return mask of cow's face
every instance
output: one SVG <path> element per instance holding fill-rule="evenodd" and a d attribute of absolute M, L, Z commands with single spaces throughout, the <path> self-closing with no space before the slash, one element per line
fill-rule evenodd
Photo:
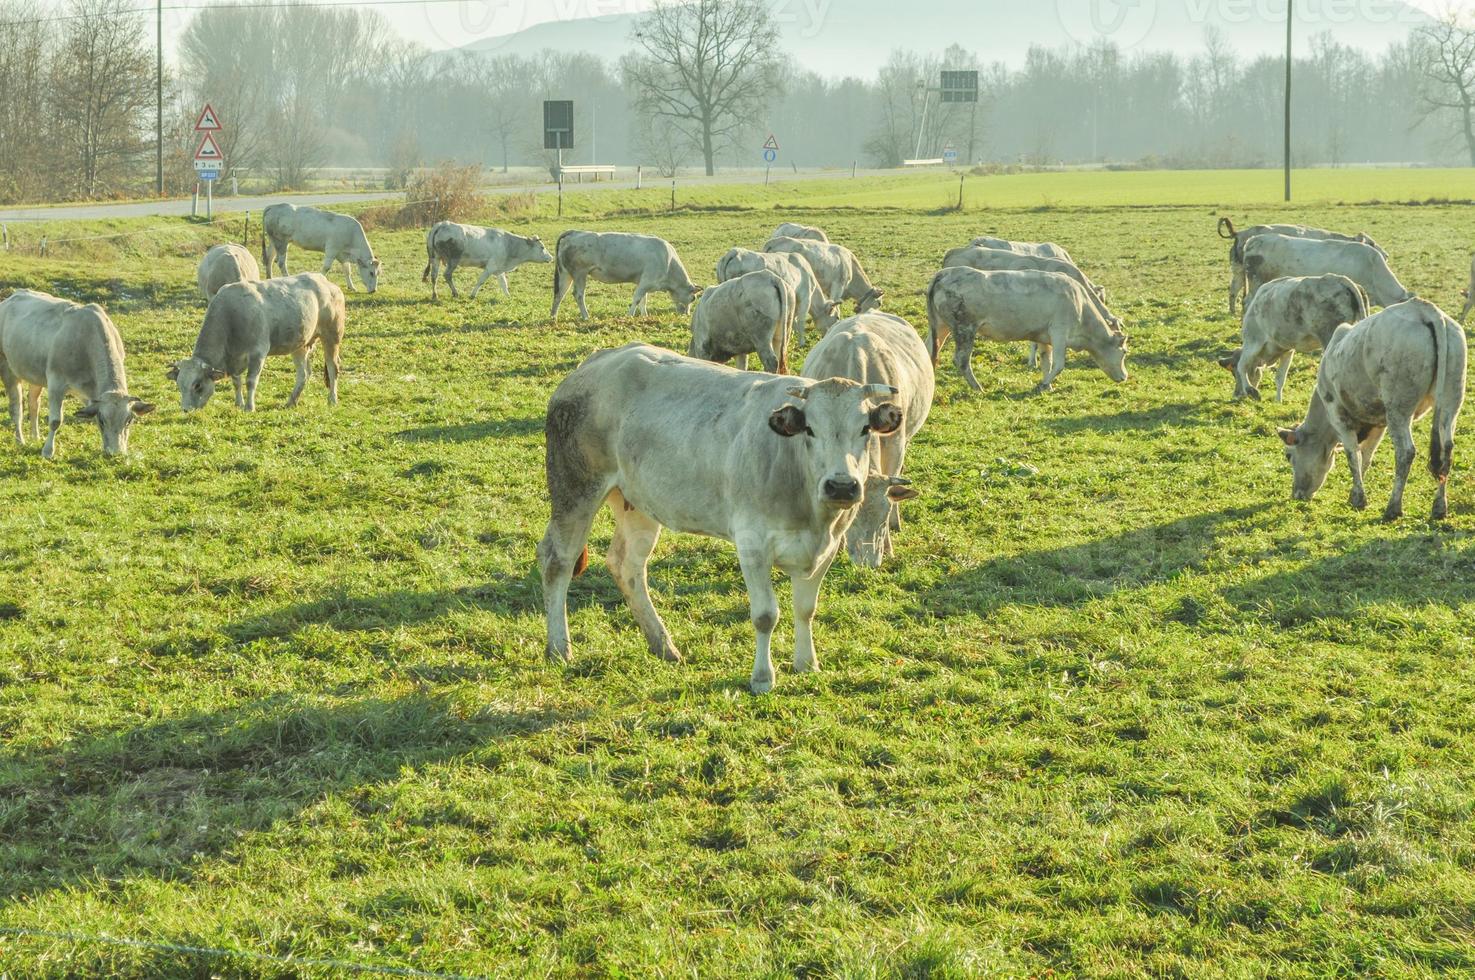
<path fill-rule="evenodd" d="M 865 313 L 881 309 L 885 295 L 884 291 L 877 289 L 871 289 L 860 301 L 858 305 L 858 312 Z"/>
<path fill-rule="evenodd" d="M 534 236 L 525 240 L 527 241 L 532 258 L 528 260 L 537 263 L 547 263 L 553 261 L 553 257 L 547 249 L 540 237 Z"/>
<path fill-rule="evenodd" d="M 1091 351 L 1094 360 L 1112 380 L 1119 383 L 1126 381 L 1129 377 L 1125 363 L 1128 352 L 1126 335 L 1121 333 L 1111 333 L 1103 347 Z"/>
<path fill-rule="evenodd" d="M 679 313 L 685 315 L 689 313 L 692 306 L 704 288 L 688 284 L 686 286 L 674 288 L 670 292 L 674 303 Z"/>
<path fill-rule="evenodd" d="M 891 534 L 894 526 L 899 526 L 899 519 L 893 520 L 896 506 L 901 502 L 919 496 L 918 492 L 911 488 L 910 481 L 900 477 L 892 477 L 873 472 L 867 479 L 863 499 L 855 519 L 847 533 L 847 551 L 853 562 L 863 567 L 878 568 L 884 559 L 892 553 Z"/>
<path fill-rule="evenodd" d="M 1300 501 L 1309 501 L 1324 486 L 1334 462 L 1336 446 L 1335 440 L 1315 438 L 1312 432 L 1304 424 L 1293 429 L 1279 429 L 1278 434 L 1284 445 L 1285 455 L 1293 470 L 1293 482 L 1292 499 Z"/>
<path fill-rule="evenodd" d="M 373 259 L 368 262 L 360 261 L 356 263 L 361 278 L 366 288 L 367 292 L 372 293 L 376 292 L 381 269 L 381 264 L 379 260 Z"/>
<path fill-rule="evenodd" d="M 796 441 L 807 472 L 802 475 L 806 488 L 821 507 L 839 511 L 859 507 L 865 495 L 865 482 L 870 472 L 871 445 L 874 436 L 887 437 L 901 429 L 903 411 L 890 400 L 897 390 L 885 385 L 864 385 L 838 378 L 789 389 L 789 395 L 801 404 L 783 406 L 770 416 L 769 427 L 780 437 Z"/>
<path fill-rule="evenodd" d="M 840 319 L 841 303 L 833 301 L 827 301 L 815 314 L 816 324 L 823 337 Z"/>
<path fill-rule="evenodd" d="M 109 392 L 94 401 L 90 402 L 76 413 L 79 418 L 94 419 L 101 433 L 104 456 L 116 456 L 126 453 L 129 429 L 137 418 L 155 411 L 155 406 L 127 393 Z"/>
<path fill-rule="evenodd" d="M 216 383 L 226 377 L 226 373 L 212 368 L 209 364 L 195 357 L 191 357 L 178 362 L 168 370 L 167 375 L 170 379 L 175 381 L 180 393 L 182 410 L 188 412 L 203 408 L 215 391 Z"/>

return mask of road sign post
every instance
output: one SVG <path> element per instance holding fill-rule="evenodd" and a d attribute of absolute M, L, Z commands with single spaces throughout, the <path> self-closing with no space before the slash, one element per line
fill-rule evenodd
<path fill-rule="evenodd" d="M 206 220 L 213 219 L 213 184 L 221 177 L 224 163 L 224 154 L 215 135 L 223 130 L 218 114 L 208 102 L 198 117 L 194 128 L 197 133 L 203 134 L 194 156 L 194 166 L 197 173 L 197 180 L 204 183 L 206 194 Z M 197 186 L 196 201 L 199 196 Z"/>
<path fill-rule="evenodd" d="M 771 171 L 771 167 L 776 160 L 778 155 L 779 145 L 774 134 L 770 134 L 765 142 L 763 146 L 763 158 L 765 162 L 765 187 L 769 182 L 769 176 Z"/>

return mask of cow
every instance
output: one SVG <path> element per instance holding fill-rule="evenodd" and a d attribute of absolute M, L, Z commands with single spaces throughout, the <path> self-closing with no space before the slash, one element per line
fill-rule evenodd
<path fill-rule="evenodd" d="M 969 243 L 971 247 L 981 247 L 1057 259 L 1075 265 L 1074 261 L 1066 249 L 1054 243 L 1044 242 L 1021 242 L 985 236 L 976 238 Z"/>
<path fill-rule="evenodd" d="M 211 247 L 200 261 L 197 273 L 198 285 L 207 304 L 223 286 L 234 282 L 255 281 L 261 278 L 258 264 L 249 250 L 232 242 Z"/>
<path fill-rule="evenodd" d="M 304 273 L 295 276 L 228 285 L 219 291 L 207 310 L 191 356 L 171 365 L 166 375 L 177 384 L 184 412 L 202 409 L 214 393 L 216 382 L 229 377 L 234 385 L 237 408 L 255 412 L 255 395 L 266 357 L 291 354 L 296 364 L 296 384 L 285 406 L 294 407 L 309 377 L 313 346 L 322 343 L 329 405 L 336 405 L 341 346 L 345 328 L 345 302 L 343 292 L 320 273 Z"/>
<path fill-rule="evenodd" d="M 829 377 L 841 377 L 864 384 L 885 384 L 899 391 L 896 399 L 905 420 L 902 430 L 887 438 L 873 437 L 870 468 L 862 503 L 846 535 L 846 549 L 852 561 L 861 566 L 876 568 L 893 552 L 892 534 L 901 528 L 900 502 L 919 496 L 903 474 L 907 449 L 929 415 L 935 390 L 935 371 L 926 346 L 911 323 L 887 313 L 871 312 L 838 322 L 813 349 L 804 362 L 802 376 L 818 381 Z"/>
<path fill-rule="evenodd" d="M 1359 322 L 1369 316 L 1370 306 L 1366 291 L 1343 275 L 1277 279 L 1262 287 L 1246 307 L 1241 331 L 1242 347 L 1219 361 L 1220 365 L 1234 373 L 1236 378 L 1234 397 L 1260 399 L 1259 382 L 1264 366 L 1279 362 L 1276 380 L 1276 401 L 1281 403 L 1288 374 L 1295 352 L 1311 354 L 1321 351 L 1339 324 Z"/>
<path fill-rule="evenodd" d="M 1470 284 L 1462 293 L 1466 301 L 1460 315 L 1460 320 L 1462 323 L 1466 322 L 1471 310 L 1475 308 L 1475 261 L 1472 261 Z"/>
<path fill-rule="evenodd" d="M 511 298 L 507 274 L 525 263 L 545 263 L 553 260 L 540 237 L 522 237 L 496 228 L 487 228 L 442 221 L 433 226 L 427 234 L 426 245 L 428 261 L 422 275 L 422 282 L 430 281 L 433 300 L 438 300 L 437 281 L 441 262 L 445 267 L 444 278 L 454 297 L 460 297 L 452 277 L 458 266 L 464 265 L 484 270 L 471 290 L 470 298 L 474 300 L 487 280 L 496 274 L 505 295 Z"/>
<path fill-rule="evenodd" d="M 830 241 L 826 233 L 818 228 L 790 222 L 786 222 L 779 225 L 770 236 L 770 238 L 787 237 L 804 240 L 810 240 L 825 243 Z"/>
<path fill-rule="evenodd" d="M 720 259 L 716 268 L 716 281 L 722 283 L 741 275 L 766 269 L 780 275 L 795 291 L 798 304 L 796 311 L 796 325 L 798 344 L 804 346 L 806 318 L 813 318 L 822 336 L 839 319 L 838 312 L 840 304 L 829 300 L 819 285 L 807 260 L 800 253 L 788 252 L 774 253 L 756 252 L 743 248 L 733 248 Z"/>
<path fill-rule="evenodd" d="M 871 283 L 859 261 L 849 249 L 835 244 L 788 237 L 775 237 L 765 244 L 764 251 L 768 253 L 790 252 L 800 254 L 808 261 L 825 295 L 836 302 L 855 301 L 857 312 L 867 312 L 881 308 L 885 293 Z"/>
<path fill-rule="evenodd" d="M 354 291 L 353 268 L 357 268 L 368 293 L 376 292 L 381 269 L 359 221 L 350 216 L 287 203 L 279 203 L 267 207 L 263 213 L 262 265 L 270 275 L 273 254 L 283 277 L 289 274 L 286 259 L 289 242 L 309 251 L 323 252 L 324 256 L 321 273 L 327 276 L 338 261 L 343 263 L 349 289 Z"/>
<path fill-rule="evenodd" d="M 942 269 L 933 279 L 928 289 L 929 351 L 935 366 L 949 334 L 956 335 L 955 365 L 972 389 L 982 390 L 972 371 L 971 356 L 976 337 L 1002 342 L 1029 341 L 1039 344 L 1044 355 L 1043 378 L 1035 392 L 1050 391 L 1054 380 L 1064 368 L 1068 349 L 1086 350 L 1113 381 L 1122 382 L 1129 378 L 1125 363 L 1128 351 L 1125 334 L 1111 327 L 1091 293 L 1077 282 L 1058 273 L 1027 270 L 986 272 L 965 268 Z"/>
<path fill-rule="evenodd" d="M 572 287 L 583 321 L 589 319 L 584 293 L 588 279 L 606 283 L 634 283 L 636 287 L 629 311 L 630 316 L 647 313 L 647 295 L 652 292 L 667 292 L 680 314 L 687 314 L 701 289 L 693 284 L 673 246 L 661 238 L 633 233 L 566 231 L 556 240 L 551 317 L 556 323 L 558 310 L 564 298 Z"/>
<path fill-rule="evenodd" d="M 136 419 L 154 412 L 155 406 L 129 394 L 124 363 L 125 354 L 121 337 L 105 311 L 98 304 L 81 305 L 38 291 L 20 289 L 0 304 L 0 379 L 4 380 L 16 442 L 24 445 L 21 384 L 28 385 L 31 439 L 39 439 L 39 397 L 43 386 L 48 394 L 49 432 L 41 452 L 43 459 L 54 459 L 57 432 L 63 421 L 63 400 L 69 391 L 80 395 L 85 403 L 76 416 L 95 420 L 100 431 L 103 455 L 114 456 L 126 453 L 130 427 Z"/>
<path fill-rule="evenodd" d="M 562 662 L 571 655 L 566 613 L 569 582 L 588 565 L 588 537 L 597 512 L 607 502 L 616 523 L 607 564 L 631 608 L 652 653 L 674 662 L 682 658 L 650 600 L 645 567 L 663 527 L 732 541 L 748 591 L 757 647 L 749 686 L 754 693 L 768 693 L 775 683 L 769 647 L 780 614 L 771 578 L 775 566 L 792 578 L 795 620 L 795 671 L 819 670 L 811 631 L 820 586 L 864 500 L 873 437 L 897 434 L 906 420 L 892 388 L 836 378 L 821 381 L 741 372 L 639 343 L 594 353 L 561 383 L 550 400 L 546 423 L 546 470 L 552 517 L 537 549 L 547 622 L 547 654 Z"/>
<path fill-rule="evenodd" d="M 1281 278 L 1337 274 L 1345 276 L 1362 286 L 1375 306 L 1389 307 L 1413 298 L 1414 294 L 1403 286 L 1389 268 L 1383 254 L 1375 247 L 1358 242 L 1298 238 L 1266 233 L 1250 239 L 1244 247 L 1244 267 L 1248 284 L 1247 303 L 1253 299 L 1258 289 L 1268 282 Z"/>
<path fill-rule="evenodd" d="M 1352 242 L 1358 242 L 1374 248 L 1386 259 L 1388 254 L 1366 234 L 1347 235 L 1307 226 L 1283 224 L 1259 225 L 1236 231 L 1231 218 L 1221 217 L 1218 224 L 1218 234 L 1231 242 L 1230 249 L 1231 280 L 1229 290 L 1229 312 L 1232 317 L 1236 313 L 1236 301 L 1244 294 L 1247 284 L 1244 265 L 1244 247 L 1251 239 L 1266 234 L 1277 234 L 1295 238 Z"/>
<path fill-rule="evenodd" d="M 1447 516 L 1447 487 L 1452 464 L 1453 439 L 1465 392 L 1467 347 L 1462 327 L 1430 302 L 1414 299 L 1388 308 L 1353 325 L 1340 324 L 1326 345 L 1307 415 L 1296 428 L 1277 430 L 1294 475 L 1292 497 L 1309 501 L 1324 485 L 1340 444 L 1352 473 L 1351 507 L 1360 511 L 1368 505 L 1362 477 L 1386 431 L 1395 445 L 1396 471 L 1392 495 L 1382 517 L 1386 522 L 1401 518 L 1403 493 L 1416 453 L 1411 424 L 1433 409 L 1429 470 L 1439 483 L 1431 515 L 1437 521 Z"/>
<path fill-rule="evenodd" d="M 1009 271 L 1032 270 L 1059 273 L 1073 279 L 1092 292 L 1104 303 L 1106 296 L 1104 288 L 1096 285 L 1070 261 L 1055 258 L 981 246 L 950 249 L 945 255 L 942 268 L 968 267 L 983 271 Z"/>
<path fill-rule="evenodd" d="M 742 359 L 739 368 L 746 370 L 750 354 L 757 353 L 765 372 L 788 374 L 788 352 L 797 306 L 794 290 L 784 279 L 772 271 L 765 269 L 743 275 L 703 291 L 692 317 L 692 337 L 687 356 L 724 364 L 735 357 Z"/>

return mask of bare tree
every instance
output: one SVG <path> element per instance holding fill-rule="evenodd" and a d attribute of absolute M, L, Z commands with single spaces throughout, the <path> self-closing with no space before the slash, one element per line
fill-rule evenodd
<path fill-rule="evenodd" d="M 1475 167 L 1475 32 L 1458 13 L 1450 11 L 1434 23 L 1417 31 L 1421 49 L 1421 65 L 1424 82 L 1420 97 L 1429 114 L 1451 109 L 1456 115 L 1471 164 Z"/>
<path fill-rule="evenodd" d="M 780 89 L 781 65 L 777 29 L 763 0 L 658 0 L 654 8 L 639 23 L 633 37 L 641 50 L 625 58 L 622 69 L 639 113 L 667 121 L 701 150 L 707 175 L 713 175 L 715 155 L 723 143 L 731 141 L 764 110 Z"/>
<path fill-rule="evenodd" d="M 259 164 L 269 139 L 269 122 L 272 116 L 273 54 L 278 33 L 275 10 L 207 7 L 192 18 L 179 41 L 183 74 L 193 80 L 195 111 L 208 101 L 224 123 L 224 129 L 215 135 L 223 153 L 226 172 L 231 173 Z"/>

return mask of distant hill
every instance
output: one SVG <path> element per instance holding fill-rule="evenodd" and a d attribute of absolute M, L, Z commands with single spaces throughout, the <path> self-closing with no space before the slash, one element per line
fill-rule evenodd
<path fill-rule="evenodd" d="M 1284 45 L 1284 21 L 1265 20 L 1251 12 L 1270 5 L 1226 0 L 1008 0 L 828 0 L 788 0 L 778 6 L 783 47 L 797 65 L 830 77 L 871 77 L 893 49 L 900 47 L 923 52 L 939 52 L 954 42 L 976 52 L 986 61 L 1018 66 L 1032 43 L 1054 48 L 1088 44 L 1100 37 L 1114 39 L 1126 52 L 1163 49 L 1191 55 L 1202 49 L 1205 28 L 1217 27 L 1242 56 L 1279 51 Z M 1329 31 L 1344 44 L 1376 53 L 1430 19 L 1401 0 L 1363 0 L 1357 3 L 1300 3 L 1297 15 L 1298 48 L 1305 52 L 1314 36 Z M 530 55 L 544 49 L 590 52 L 613 61 L 630 48 L 630 32 L 643 14 L 620 14 L 541 24 L 510 35 L 483 39 L 464 46 L 468 51 Z M 818 23 L 808 11 L 825 10 Z"/>

